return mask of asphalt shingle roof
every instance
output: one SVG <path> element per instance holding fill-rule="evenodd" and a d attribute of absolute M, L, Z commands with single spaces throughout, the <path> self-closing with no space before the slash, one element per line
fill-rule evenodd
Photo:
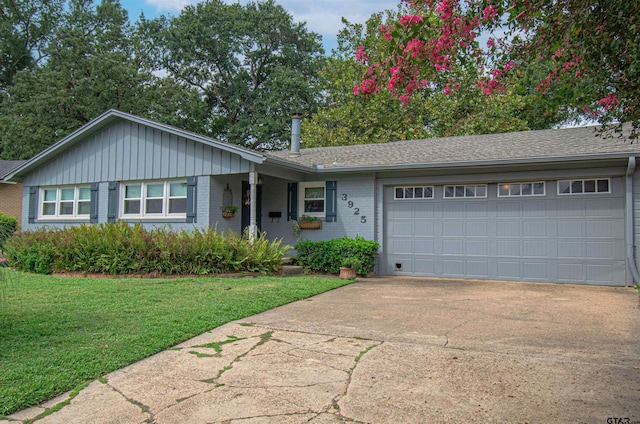
<path fill-rule="evenodd" d="M 4 175 L 6 174 L 13 169 L 27 161 L 24 160 L 0 160 L 0 178 Z"/>
<path fill-rule="evenodd" d="M 596 132 L 597 126 L 573 128 L 531 131 L 497 134 L 464 136 L 402 141 L 376 144 L 344 146 L 336 146 L 302 149 L 299 157 L 290 157 L 288 151 L 272 152 L 266 155 L 290 161 L 304 166 L 325 168 L 362 167 L 422 164 L 443 164 L 461 162 L 516 160 L 532 160 L 540 158 L 576 157 L 615 153 L 640 154 L 640 145 L 636 142 L 632 143 L 629 139 L 621 139 L 616 137 L 604 138 Z"/>

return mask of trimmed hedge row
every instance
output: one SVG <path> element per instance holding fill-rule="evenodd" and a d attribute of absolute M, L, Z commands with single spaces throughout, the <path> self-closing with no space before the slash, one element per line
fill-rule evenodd
<path fill-rule="evenodd" d="M 358 236 L 354 239 L 345 236 L 337 239 L 322 241 L 312 241 L 306 240 L 299 243 L 295 246 L 297 253 L 297 262 L 307 270 L 331 273 L 338 273 L 343 260 L 348 257 L 355 257 L 360 261 L 361 265 L 356 271 L 358 275 L 365 275 L 372 271 L 375 265 L 375 260 L 378 254 L 379 243 L 372 240 L 366 240 L 362 237 Z"/>
<path fill-rule="evenodd" d="M 1 251 L 5 242 L 10 236 L 14 234 L 18 226 L 18 222 L 16 218 L 11 216 L 6 215 L 0 212 L 0 249 Z"/>
<path fill-rule="evenodd" d="M 282 239 L 270 242 L 261 234 L 250 244 L 246 238 L 232 232 L 222 234 L 214 230 L 169 231 L 165 229 L 145 230 L 141 224 L 130 225 L 123 222 L 105 224 L 83 225 L 54 230 L 40 230 L 21 233 L 6 241 L 5 252 L 9 265 L 19 270 L 44 274 L 59 272 L 103 273 L 113 275 L 157 273 L 170 275 L 209 274 L 244 271 L 266 273 L 278 271 L 281 266 L 281 258 L 291 246 L 282 246 Z"/>

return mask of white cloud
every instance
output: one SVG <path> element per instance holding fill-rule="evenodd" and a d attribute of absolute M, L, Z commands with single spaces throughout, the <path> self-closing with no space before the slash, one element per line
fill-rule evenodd
<path fill-rule="evenodd" d="M 155 7 L 158 12 L 168 11 L 173 12 L 178 12 L 183 9 L 187 5 L 193 3 L 193 1 L 185 0 L 145 0 L 145 4 L 149 6 Z"/>
<path fill-rule="evenodd" d="M 282 5 L 293 17 L 296 22 L 306 22 L 308 30 L 318 33 L 323 37 L 325 47 L 328 51 L 335 46 L 337 33 L 343 28 L 342 16 L 352 23 L 363 23 L 374 13 L 390 9 L 395 10 L 401 0 L 275 0 L 278 4 Z M 146 8 L 155 9 L 155 13 L 165 13 L 178 14 L 186 5 L 198 3 L 198 0 L 145 0 Z M 224 0 L 228 4 L 234 3 L 238 0 Z M 244 5 L 251 0 L 239 0 Z M 124 0 L 123 3 L 134 3 L 130 0 Z"/>

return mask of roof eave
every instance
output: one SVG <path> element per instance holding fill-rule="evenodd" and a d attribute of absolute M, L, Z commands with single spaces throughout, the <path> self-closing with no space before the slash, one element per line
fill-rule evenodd
<path fill-rule="evenodd" d="M 295 162 L 284 159 L 271 156 L 266 156 L 265 163 L 270 164 L 268 163 L 273 163 L 274 165 L 281 166 L 306 173 L 312 173 L 316 171 L 315 167 L 306 166 L 306 165 L 299 164 Z"/>
<path fill-rule="evenodd" d="M 190 139 L 201 143 L 237 154 L 244 159 L 259 164 L 263 163 L 266 158 L 264 155 L 244 148 L 219 141 L 184 130 L 119 111 L 114 109 L 110 109 L 91 121 L 60 140 L 41 152 L 37 154 L 23 164 L 15 168 L 0 179 L 7 180 L 15 180 L 36 167 L 58 151 L 71 144 L 84 134 L 88 134 L 116 119 L 123 119 L 160 130 L 168 132 L 184 138 Z"/>
<path fill-rule="evenodd" d="M 401 170 L 432 169 L 501 166 L 524 164 L 549 163 L 572 161 L 577 162 L 584 161 L 620 159 L 625 159 L 631 156 L 637 156 L 639 152 L 615 152 L 613 153 L 604 153 L 558 156 L 518 158 L 465 161 L 460 161 L 429 163 L 393 164 L 356 166 L 336 167 L 325 167 L 322 165 L 314 165 L 314 171 L 321 173 L 386 171 Z"/>

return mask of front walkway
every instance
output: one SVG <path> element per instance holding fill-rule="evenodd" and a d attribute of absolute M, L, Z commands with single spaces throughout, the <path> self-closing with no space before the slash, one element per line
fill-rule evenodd
<path fill-rule="evenodd" d="M 564 285 L 385 277 L 367 279 L 305 301 L 297 302 L 224 326 L 93 382 L 60 410 L 34 422 L 39 424 L 62 423 L 317 423 L 483 423 L 490 422 L 513 423 L 606 423 L 609 417 L 629 417 L 629 422 L 640 421 L 640 311 L 635 289 Z M 45 409 L 37 408 L 12 415 L 15 420 L 31 418 Z"/>

